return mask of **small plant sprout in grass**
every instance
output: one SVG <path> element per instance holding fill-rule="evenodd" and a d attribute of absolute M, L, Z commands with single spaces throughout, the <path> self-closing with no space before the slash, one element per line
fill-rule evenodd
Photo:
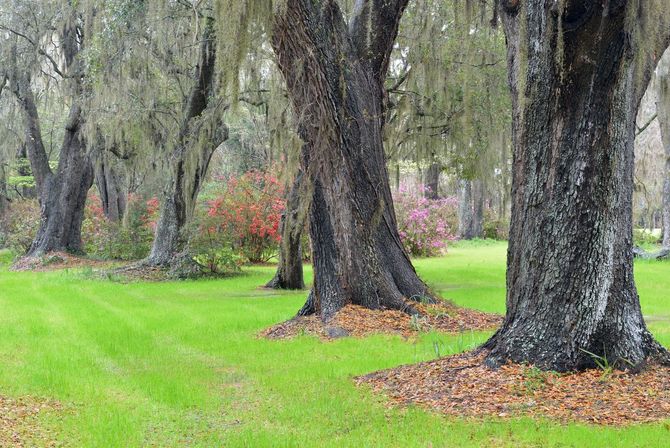
<path fill-rule="evenodd" d="M 428 323 L 426 318 L 418 315 L 412 315 L 410 321 L 410 328 L 417 332 L 426 332 L 430 330 L 430 326 Z"/>
<path fill-rule="evenodd" d="M 410 300 L 419 302 L 420 303 L 425 305 L 430 304 L 432 303 L 432 299 L 429 297 L 425 295 L 419 294 L 415 294 L 417 295 L 411 295 Z"/>
<path fill-rule="evenodd" d="M 592 359 L 598 368 L 603 372 L 601 377 L 601 381 L 606 381 L 612 374 L 617 364 L 621 361 L 627 364 L 632 367 L 634 366 L 630 361 L 624 358 L 618 358 L 612 364 L 609 360 L 606 355 L 606 353 L 602 355 L 598 355 L 587 350 L 579 348 L 581 351 L 589 355 Z"/>

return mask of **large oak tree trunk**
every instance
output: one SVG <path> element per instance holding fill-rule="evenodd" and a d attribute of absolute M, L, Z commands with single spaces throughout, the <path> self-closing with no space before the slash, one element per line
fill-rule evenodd
<path fill-rule="evenodd" d="M 662 350 L 645 327 L 633 277 L 632 222 L 633 150 L 635 115 L 655 62 L 653 48 L 647 53 L 638 47 L 640 37 L 652 31 L 629 29 L 642 23 L 628 14 L 644 13 L 644 8 L 631 10 L 636 2 L 534 1 L 502 0 L 502 14 L 508 46 L 508 63 L 513 105 L 513 198 L 507 273 L 507 313 L 502 328 L 484 345 L 491 350 L 488 361 L 495 365 L 507 360 L 532 363 L 542 368 L 563 371 L 595 366 L 591 353 L 604 357 L 622 367 L 639 364 Z M 659 17 L 645 17 L 650 25 Z M 659 45 L 668 46 L 666 35 Z"/>
<path fill-rule="evenodd" d="M 657 72 L 658 94 L 657 107 L 657 111 L 660 127 L 665 160 L 664 169 L 664 180 L 662 194 L 662 224 L 663 230 L 662 241 L 663 247 L 670 248 L 670 50 L 667 50 L 659 63 L 659 68 Z"/>
<path fill-rule="evenodd" d="M 213 88 L 216 51 L 216 41 L 213 29 L 213 20 L 208 19 L 201 42 L 198 64 L 196 68 L 194 83 L 184 110 L 183 119 L 176 144 L 170 158 L 169 180 L 163 193 L 160 214 L 151 251 L 146 263 L 153 265 L 168 265 L 183 248 L 184 244 L 182 231 L 194 212 L 196 200 L 205 177 L 212 156 L 216 148 L 228 138 L 228 128 L 217 118 L 208 133 L 203 128 L 202 120 L 198 120 L 206 110 L 213 94 Z"/>
<path fill-rule="evenodd" d="M 281 239 L 279 251 L 279 260 L 277 270 L 273 279 L 265 285 L 269 288 L 282 289 L 304 289 L 301 239 L 305 224 L 308 201 L 306 183 L 302 172 L 298 172 L 287 197 L 286 209 L 282 215 L 280 225 L 280 231 Z"/>
<path fill-rule="evenodd" d="M 65 129 L 65 137 L 60 152 L 60 157 L 58 167 L 55 173 L 48 175 L 40 194 L 41 212 L 41 223 L 37 234 L 27 254 L 31 256 L 62 250 L 74 253 L 82 253 L 81 236 L 81 231 L 87 194 L 93 182 L 93 170 L 81 133 L 81 112 L 80 107 L 73 105 Z"/>
<path fill-rule="evenodd" d="M 350 24 L 346 23 L 335 0 L 288 0 L 275 17 L 273 45 L 295 109 L 300 118 L 299 133 L 310 149 L 302 160 L 302 168 L 312 185 L 313 193 L 310 214 L 310 232 L 313 248 L 314 288 L 301 314 L 318 313 L 326 321 L 344 305 L 351 303 L 371 308 L 392 308 L 412 311 L 406 300 L 428 294 L 425 284 L 419 279 L 399 238 L 389 184 L 382 138 L 385 96 L 383 83 L 391 51 L 406 0 L 392 0 L 384 2 L 358 1 Z"/>

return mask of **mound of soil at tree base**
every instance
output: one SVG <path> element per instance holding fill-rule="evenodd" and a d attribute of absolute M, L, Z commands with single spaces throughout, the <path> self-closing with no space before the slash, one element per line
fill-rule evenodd
<path fill-rule="evenodd" d="M 325 325 L 318 315 L 304 316 L 298 316 L 288 321 L 276 325 L 261 332 L 261 336 L 272 339 L 284 339 L 306 334 L 316 335 L 326 340 L 344 336 L 354 336 L 359 337 L 377 333 L 397 334 L 407 337 L 414 336 L 418 333 L 433 330 L 451 333 L 473 330 L 490 330 L 499 326 L 502 322 L 503 316 L 460 307 L 447 302 L 440 302 L 436 304 L 412 304 L 420 312 L 421 316 L 411 316 L 406 313 L 396 310 L 374 310 L 356 305 L 346 305 Z"/>
<path fill-rule="evenodd" d="M 104 269 L 112 267 L 119 262 L 99 260 L 94 260 L 78 256 L 64 252 L 53 252 L 37 257 L 20 257 L 9 269 L 13 271 L 37 271 L 41 272 L 66 269 L 78 269 L 87 267 Z"/>
<path fill-rule="evenodd" d="M 448 415 L 472 417 L 513 417 L 526 416 L 556 419 L 561 422 L 580 422 L 605 425 L 621 425 L 659 421 L 670 418 L 670 368 L 650 362 L 640 374 L 594 369 L 576 373 L 561 374 L 554 372 L 545 372 L 528 365 L 508 364 L 494 370 L 482 364 L 487 353 L 472 352 L 442 358 L 432 361 L 373 373 L 354 379 L 358 385 L 367 385 L 389 397 L 391 404 L 400 405 L 416 404 Z"/>
<path fill-rule="evenodd" d="M 33 397 L 10 398 L 0 395 L 0 447 L 8 447 L 57 446 L 55 434 L 40 425 L 37 419 L 38 413 L 59 411 L 63 408 L 58 402 L 38 399 Z"/>

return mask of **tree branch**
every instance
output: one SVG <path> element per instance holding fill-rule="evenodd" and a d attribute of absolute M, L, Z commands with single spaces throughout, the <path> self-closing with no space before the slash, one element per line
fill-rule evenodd
<path fill-rule="evenodd" d="M 388 68 L 390 57 L 398 30 L 401 17 L 409 0 L 356 0 L 352 19 L 349 26 L 351 39 L 359 57 L 369 61 L 373 73 L 380 82 L 384 80 Z"/>

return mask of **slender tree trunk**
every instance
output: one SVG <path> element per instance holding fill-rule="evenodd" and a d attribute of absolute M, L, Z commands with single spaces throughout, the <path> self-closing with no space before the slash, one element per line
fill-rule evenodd
<path fill-rule="evenodd" d="M 306 191 L 303 173 L 299 171 L 287 196 L 286 209 L 281 218 L 280 228 L 281 240 L 279 254 L 279 261 L 276 273 L 273 279 L 267 283 L 266 287 L 278 289 L 304 289 L 301 238 L 305 224 L 308 207 L 306 203 L 309 198 Z"/>
<path fill-rule="evenodd" d="M 351 303 L 370 308 L 392 308 L 413 311 L 406 301 L 428 294 L 426 286 L 418 277 L 399 238 L 382 140 L 385 97 L 384 81 L 390 55 L 406 0 L 392 0 L 384 2 L 357 1 L 350 24 L 346 24 L 336 0 L 288 0 L 275 17 L 273 45 L 295 109 L 301 118 L 299 132 L 309 149 L 302 159 L 302 168 L 313 188 L 310 222 L 315 277 L 313 290 L 301 314 L 318 313 L 326 321 L 345 304 Z"/>
<path fill-rule="evenodd" d="M 217 147 L 228 138 L 228 129 L 218 118 L 209 133 L 205 133 L 197 119 L 204 113 L 214 92 L 213 87 L 216 51 L 216 41 L 213 30 L 213 20 L 208 20 L 201 41 L 199 61 L 196 70 L 194 83 L 184 110 L 184 116 L 175 147 L 171 155 L 168 182 L 163 193 L 160 214 L 150 255 L 145 262 L 151 265 L 165 265 L 170 263 L 176 254 L 182 250 L 184 245 L 182 231 L 194 212 L 196 200 L 205 177 L 213 153 Z"/>
<path fill-rule="evenodd" d="M 459 184 L 458 195 L 459 204 L 458 211 L 458 233 L 460 239 L 469 240 L 475 238 L 474 217 L 474 213 L 472 195 L 472 181 L 468 179 L 460 179 L 458 183 Z"/>
<path fill-rule="evenodd" d="M 439 199 L 439 179 L 442 167 L 440 163 L 434 159 L 433 155 L 433 160 L 426 171 L 424 179 L 424 193 L 426 198 L 431 199 Z"/>
<path fill-rule="evenodd" d="M 95 182 L 98 190 L 104 213 L 108 220 L 115 222 L 121 222 L 125 213 L 126 205 L 126 195 L 123 185 L 123 178 L 108 155 L 102 150 L 98 152 L 95 163 Z"/>
<path fill-rule="evenodd" d="M 658 56 L 667 45 L 670 31 L 661 26 L 662 42 L 651 41 L 639 48 L 641 37 L 655 33 L 659 17 L 630 18 L 629 14 L 649 15 L 649 9 L 633 7 L 636 2 L 572 2 L 500 0 L 508 48 L 508 64 L 513 107 L 513 138 L 514 144 L 512 217 L 508 255 L 507 288 L 507 314 L 502 327 L 484 346 L 491 349 L 488 362 L 497 366 L 507 360 L 530 363 L 545 369 L 565 371 L 594 366 L 593 353 L 621 367 L 642 364 L 646 358 L 663 352 L 645 326 L 633 277 L 632 228 L 633 147 L 635 114 Z M 630 29 L 647 25 L 654 30 Z"/>
<path fill-rule="evenodd" d="M 20 163 L 16 173 L 20 176 L 32 176 L 32 172 L 30 166 L 23 164 L 23 161 L 28 159 L 27 151 L 25 142 L 18 149 L 16 153 L 16 160 Z M 30 199 L 37 198 L 37 192 L 35 186 L 22 186 L 20 192 L 18 192 L 22 198 Z"/>
<path fill-rule="evenodd" d="M 657 111 L 664 151 L 665 162 L 663 171 L 664 177 L 662 196 L 662 226 L 663 230 L 662 239 L 662 245 L 667 248 L 670 247 L 670 50 L 666 50 L 659 64 L 659 68 L 657 72 L 657 82 L 658 90 Z"/>
<path fill-rule="evenodd" d="M 6 212 L 9 206 L 9 197 L 7 193 L 7 189 L 6 170 L 4 164 L 0 164 L 0 223 L 2 220 L 2 218 Z"/>
<path fill-rule="evenodd" d="M 481 238 L 483 234 L 484 208 L 485 208 L 485 187 L 483 182 L 481 179 L 477 179 L 472 182 L 473 186 L 472 191 L 473 209 L 472 230 L 474 238 Z"/>

